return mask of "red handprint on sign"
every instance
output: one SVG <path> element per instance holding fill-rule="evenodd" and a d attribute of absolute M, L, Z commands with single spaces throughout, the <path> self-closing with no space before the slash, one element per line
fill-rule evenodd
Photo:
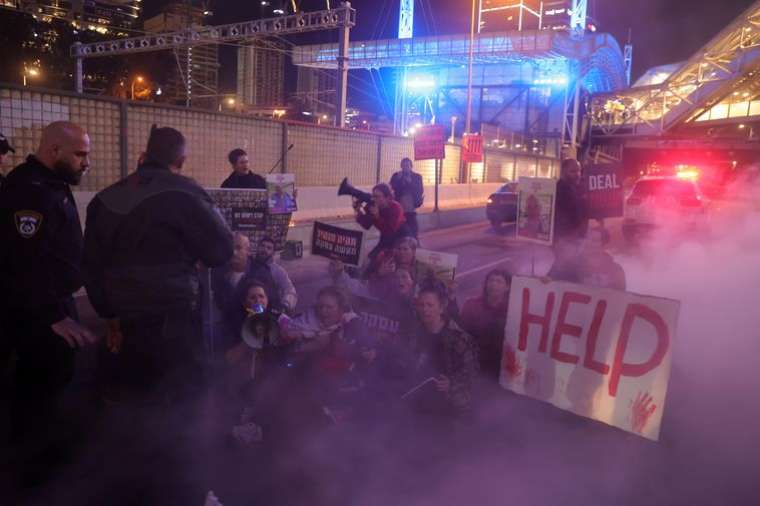
<path fill-rule="evenodd" d="M 637 433 L 642 433 L 650 417 L 655 411 L 657 406 L 652 404 L 653 397 L 648 393 L 642 393 L 640 391 L 631 407 L 632 411 L 632 430 Z"/>
<path fill-rule="evenodd" d="M 518 358 L 515 351 L 508 346 L 505 350 L 503 360 L 504 365 L 503 366 L 505 371 L 509 377 L 513 379 L 519 376 L 523 371 L 523 367 Z"/>

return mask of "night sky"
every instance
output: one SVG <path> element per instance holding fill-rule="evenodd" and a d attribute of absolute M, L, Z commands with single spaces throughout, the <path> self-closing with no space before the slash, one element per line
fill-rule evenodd
<path fill-rule="evenodd" d="M 600 31 L 611 33 L 623 46 L 630 27 L 634 46 L 633 75 L 634 80 L 650 67 L 682 60 L 687 58 L 721 29 L 751 4 L 753 0 L 589 0 L 589 14 L 597 20 Z M 415 33 L 421 35 L 467 33 L 469 29 L 470 0 L 416 0 L 415 13 Z M 374 35 L 381 38 L 394 37 L 397 29 L 399 0 L 355 0 L 351 3 L 357 11 L 357 27 L 352 31 L 351 40 L 369 39 Z M 243 2 L 236 0 L 217 0 L 210 5 L 215 14 L 211 21 L 217 24 L 257 18 L 261 8 L 258 0 Z M 234 86 L 234 57 L 227 51 L 222 56 L 221 86 L 230 88 Z M 289 39 L 299 43 L 332 42 L 336 37 L 335 32 L 315 32 L 307 37 Z M 303 10 L 316 10 L 325 8 L 325 0 L 301 0 L 300 5 Z M 432 7 L 435 24 L 431 26 L 430 16 L 423 16 L 422 4 Z M 147 0 L 146 7 L 148 11 L 159 3 L 154 0 Z M 339 0 L 331 0 L 334 6 Z"/>

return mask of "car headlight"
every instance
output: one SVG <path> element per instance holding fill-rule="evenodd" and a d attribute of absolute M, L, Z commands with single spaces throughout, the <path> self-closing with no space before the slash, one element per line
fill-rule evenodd
<path fill-rule="evenodd" d="M 488 204 L 492 204 L 493 203 L 493 199 L 492 198 L 488 198 L 487 201 Z"/>

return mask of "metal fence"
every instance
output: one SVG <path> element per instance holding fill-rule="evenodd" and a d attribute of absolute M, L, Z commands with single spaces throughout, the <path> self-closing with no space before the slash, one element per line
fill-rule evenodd
<path fill-rule="evenodd" d="M 347 175 L 355 185 L 367 185 L 389 180 L 391 174 L 398 170 L 400 160 L 405 157 L 413 158 L 413 140 L 408 138 L 230 114 L 80 95 L 57 91 L 0 84 L 0 129 L 18 151 L 12 158 L 12 164 L 20 163 L 27 154 L 35 151 L 43 127 L 52 121 L 65 120 L 80 124 L 89 132 L 92 144 L 91 171 L 83 180 L 80 190 L 97 191 L 120 179 L 133 169 L 146 143 L 151 124 L 171 126 L 181 131 L 188 139 L 188 159 L 184 173 L 206 187 L 217 187 L 230 172 L 226 154 L 237 147 L 247 150 L 254 172 L 265 173 L 283 156 L 283 162 L 276 171 L 295 173 L 298 186 L 334 186 Z M 514 180 L 520 176 L 554 176 L 560 162 L 553 158 L 496 148 L 486 148 L 484 163 L 471 165 L 471 182 L 496 182 Z M 451 144 L 446 146 L 446 158 L 443 162 L 440 182 L 446 184 L 462 182 L 460 171 L 460 146 Z M 422 174 L 426 185 L 434 182 L 434 161 L 419 161 L 414 168 Z M 286 150 L 290 144 L 295 145 L 291 151 Z"/>

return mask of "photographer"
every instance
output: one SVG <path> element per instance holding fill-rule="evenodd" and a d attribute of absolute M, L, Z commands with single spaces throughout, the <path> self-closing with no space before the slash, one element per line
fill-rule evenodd
<path fill-rule="evenodd" d="M 380 231 L 380 241 L 369 254 L 369 259 L 374 259 L 378 252 L 384 249 L 392 249 L 399 238 L 410 235 L 403 210 L 400 204 L 393 199 L 391 188 L 387 184 L 381 183 L 374 187 L 372 193 L 372 200 L 363 206 L 361 200 L 355 204 L 356 220 L 363 228 L 368 230 L 373 226 Z"/>
<path fill-rule="evenodd" d="M 390 186 L 392 187 L 395 197 L 402 207 L 410 233 L 414 238 L 418 238 L 418 229 L 416 209 L 422 206 L 423 202 L 423 185 L 422 176 L 412 171 L 412 161 L 408 158 L 403 158 L 400 163 L 401 170 L 393 174 L 390 180 Z"/>

